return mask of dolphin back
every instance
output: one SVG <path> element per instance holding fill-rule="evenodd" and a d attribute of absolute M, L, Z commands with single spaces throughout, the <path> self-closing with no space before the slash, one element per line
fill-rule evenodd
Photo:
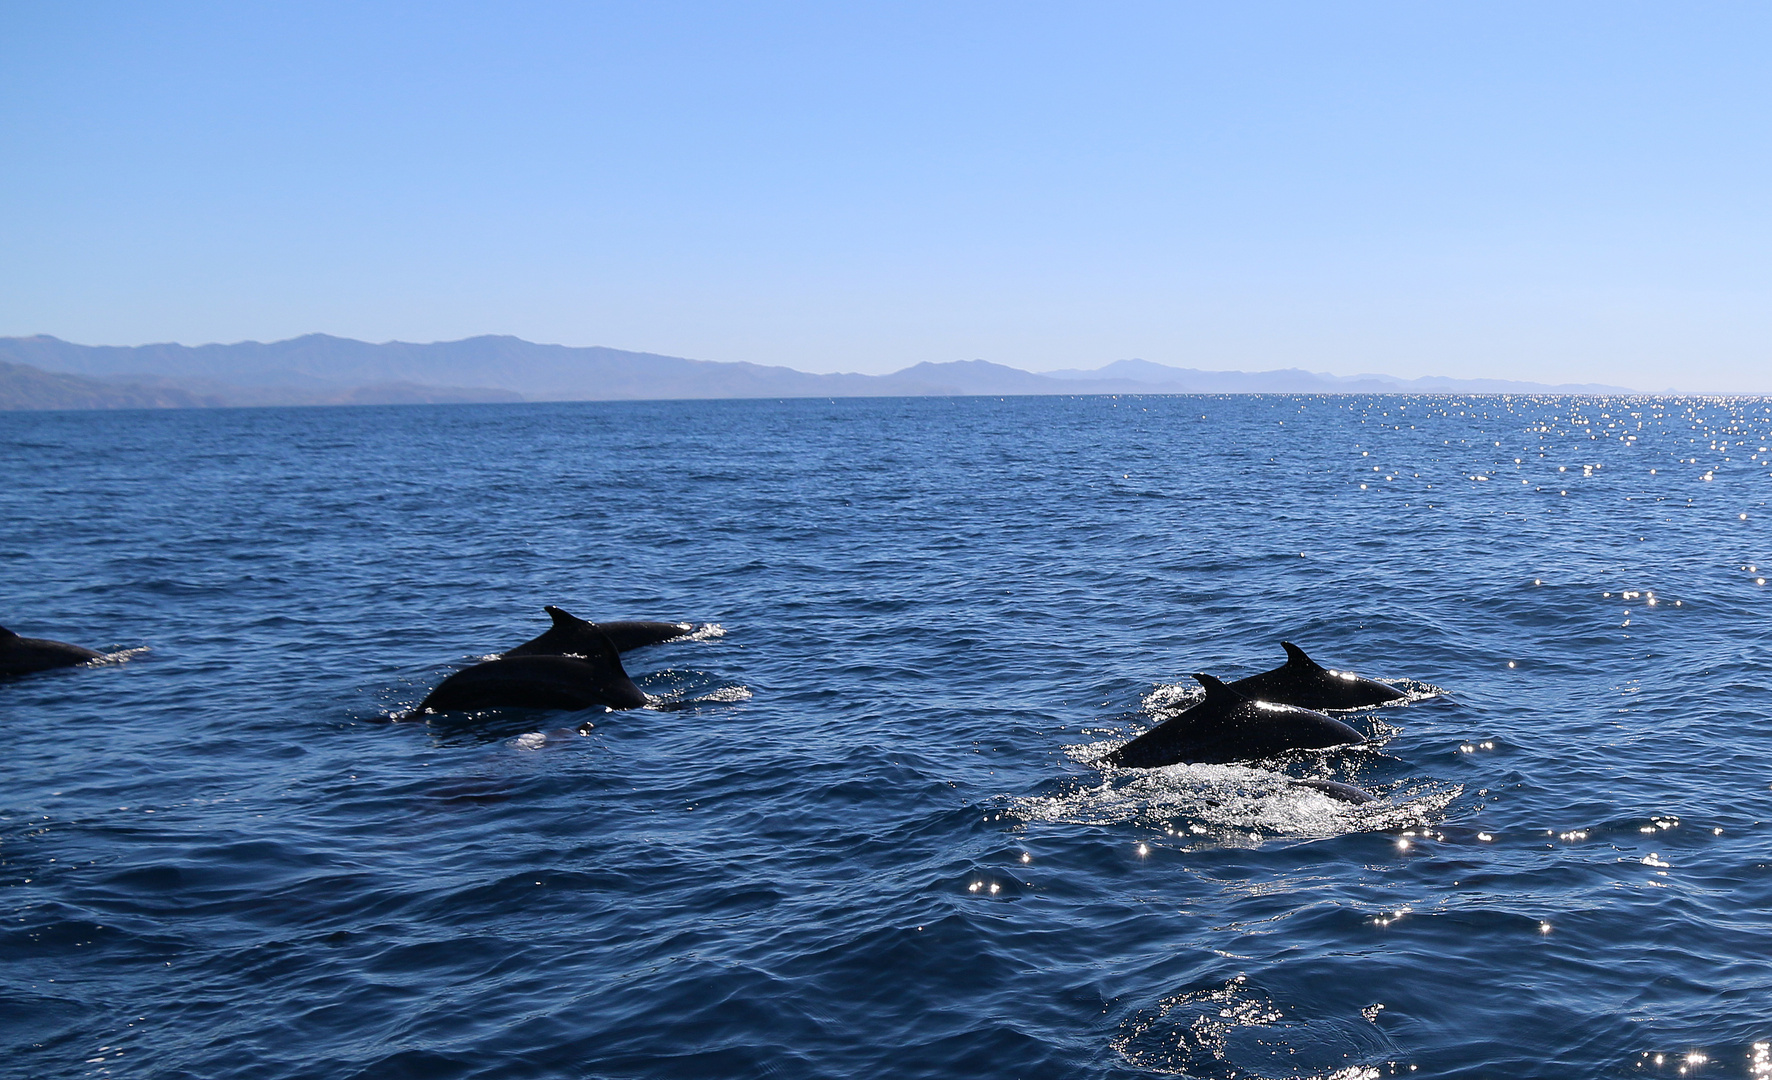
<path fill-rule="evenodd" d="M 53 640 L 24 637 L 0 626 L 0 677 L 10 677 L 58 668 L 75 666 L 102 657 L 101 653 L 80 646 Z"/>
<path fill-rule="evenodd" d="M 691 632 L 694 628 L 693 624 L 681 622 L 638 621 L 610 621 L 596 624 L 620 652 L 627 652 L 638 648 L 679 638 Z"/>
<path fill-rule="evenodd" d="M 687 623 L 633 621 L 594 623 L 578 618 L 558 607 L 550 605 L 544 608 L 553 620 L 553 625 L 542 634 L 504 653 L 505 658 L 532 655 L 588 655 L 598 650 L 600 641 L 609 643 L 618 653 L 683 636 L 694 628 Z"/>
<path fill-rule="evenodd" d="M 505 652 L 503 656 L 507 658 L 534 655 L 585 655 L 598 650 L 601 643 L 606 643 L 607 639 L 593 623 L 576 617 L 556 606 L 548 605 L 543 610 L 552 618 L 552 625 L 547 631 Z"/>
<path fill-rule="evenodd" d="M 1338 781 L 1326 779 L 1303 779 L 1296 781 L 1299 785 L 1319 792 L 1337 800 L 1356 805 L 1369 804 L 1378 801 L 1372 794 L 1356 786 Z"/>
<path fill-rule="evenodd" d="M 416 709 L 414 713 L 463 711 L 507 707 L 578 710 L 600 705 L 615 709 L 637 708 L 648 703 L 645 693 L 628 677 L 611 645 L 603 643 L 608 655 L 599 657 L 540 655 L 507 657 L 478 664 L 454 673 L 437 686 Z"/>
<path fill-rule="evenodd" d="M 1327 670 L 1313 660 L 1298 646 L 1290 642 L 1281 642 L 1289 658 L 1281 667 L 1231 683 L 1231 688 L 1249 698 L 1315 710 L 1333 709 L 1340 710 L 1360 708 L 1404 698 L 1405 694 L 1381 682 L 1347 673 Z"/>
<path fill-rule="evenodd" d="M 1108 754 L 1109 763 L 1124 767 L 1150 768 L 1182 763 L 1215 764 L 1268 758 L 1295 749 L 1318 749 L 1363 742 L 1365 737 L 1345 723 L 1313 710 L 1246 698 L 1234 688 L 1208 675 L 1195 675 L 1206 689 L 1207 698 Z"/>

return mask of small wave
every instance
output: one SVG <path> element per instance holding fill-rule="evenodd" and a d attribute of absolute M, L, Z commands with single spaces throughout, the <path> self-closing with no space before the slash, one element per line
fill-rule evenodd
<path fill-rule="evenodd" d="M 636 681 L 649 698 L 647 708 L 666 710 L 684 709 L 698 705 L 741 702 L 752 698 L 752 691 L 743 685 L 726 682 L 717 673 L 689 668 L 668 668 L 635 677 Z"/>
<path fill-rule="evenodd" d="M 1267 994 L 1239 974 L 1220 987 L 1178 994 L 1127 1020 L 1111 1045 L 1129 1064 L 1147 1071 L 1215 1080 L 1245 1077 L 1284 1080 L 1377 1080 L 1382 1074 L 1377 1062 L 1394 1063 L 1397 1049 L 1376 1023 L 1382 1005 L 1368 1006 L 1355 1014 L 1338 1017 L 1293 1018 Z"/>

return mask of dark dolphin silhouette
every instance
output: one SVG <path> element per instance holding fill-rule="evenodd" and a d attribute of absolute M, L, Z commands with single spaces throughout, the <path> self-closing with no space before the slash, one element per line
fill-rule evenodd
<path fill-rule="evenodd" d="M 1206 691 L 1205 699 L 1106 755 L 1106 760 L 1115 766 L 1149 768 L 1181 763 L 1216 764 L 1270 757 L 1291 749 L 1313 749 L 1365 742 L 1364 736 L 1343 722 L 1309 709 L 1250 699 L 1211 675 L 1194 674 Z"/>
<path fill-rule="evenodd" d="M 1287 663 L 1278 668 L 1230 683 L 1230 688 L 1252 699 L 1316 710 L 1344 710 L 1360 708 L 1406 698 L 1405 694 L 1386 684 L 1347 672 L 1333 671 L 1323 668 L 1291 642 L 1281 642 L 1288 655 Z"/>
<path fill-rule="evenodd" d="M 1368 804 L 1377 801 L 1375 797 L 1361 788 L 1343 782 L 1325 779 L 1303 779 L 1296 782 L 1300 785 L 1317 791 L 1337 800 L 1357 805 Z"/>
<path fill-rule="evenodd" d="M 620 653 L 684 636 L 693 630 L 692 624 L 681 622 L 622 621 L 592 623 L 578 618 L 555 606 L 549 605 L 543 608 L 552 618 L 553 626 L 544 633 L 504 653 L 506 658 L 534 655 L 588 655 L 589 646 L 585 644 L 593 634 L 601 633 Z"/>
<path fill-rule="evenodd" d="M 72 644 L 50 640 L 23 637 L 10 630 L 0 627 L 0 677 L 12 677 L 55 668 L 74 666 L 101 658 L 101 653 Z"/>
<path fill-rule="evenodd" d="M 510 656 L 477 664 L 457 672 L 444 679 L 409 715 L 506 707 L 577 710 L 599 705 L 614 709 L 629 709 L 645 705 L 649 699 L 624 671 L 617 650 L 607 637 L 592 627 L 590 633 L 581 635 L 575 644 L 582 655 L 536 655 Z"/>

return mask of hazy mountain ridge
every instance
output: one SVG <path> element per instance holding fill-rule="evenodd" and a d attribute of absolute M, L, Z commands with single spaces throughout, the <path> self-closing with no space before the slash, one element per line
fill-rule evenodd
<path fill-rule="evenodd" d="M 155 408 L 185 408 L 210 406 L 220 403 L 176 387 L 107 382 L 78 376 L 46 371 L 33 366 L 0 361 L 0 410 Z"/>
<path fill-rule="evenodd" d="M 99 378 L 47 371 L 32 366 L 0 361 L 0 411 L 67 409 L 203 408 L 266 405 L 371 405 L 509 402 L 523 400 L 520 394 L 496 389 L 443 387 L 404 382 L 390 382 L 344 387 L 241 386 L 207 379 L 176 379 L 151 375 Z"/>
<path fill-rule="evenodd" d="M 1116 361 L 1094 370 L 1064 369 L 1042 373 L 1051 378 L 1068 381 L 1099 380 L 1105 377 L 1134 382 L 1146 387 L 1163 386 L 1170 392 L 1221 393 L 1273 392 L 1278 393 L 1538 393 L 1611 395 L 1639 393 L 1629 388 L 1600 384 L 1548 384 L 1490 379 L 1455 379 L 1438 376 L 1408 379 L 1378 374 L 1339 376 L 1293 368 L 1251 373 L 1236 371 L 1207 371 L 1174 367 L 1138 359 Z"/>
<path fill-rule="evenodd" d="M 573 347 L 530 343 L 514 337 L 484 336 L 452 342 L 373 344 L 314 333 L 274 344 L 247 342 L 225 345 L 80 346 L 47 336 L 0 339 L 0 358 L 45 369 L 89 376 L 169 380 L 176 385 L 228 385 L 308 391 L 372 383 L 445 384 L 483 387 L 538 400 L 958 394 L 956 387 L 891 376 L 811 374 L 784 367 L 703 361 L 600 347 Z"/>
<path fill-rule="evenodd" d="M 1095 369 L 1035 373 L 982 360 L 919 363 L 888 375 L 815 374 L 781 366 L 699 360 L 606 348 L 539 344 L 508 336 L 482 336 L 450 342 L 373 344 L 318 333 L 283 341 L 201 345 L 83 346 L 48 336 L 0 339 L 0 409 L 213 407 L 218 406 L 573 400 L 1144 393 L 1513 393 L 1630 394 L 1627 388 L 1588 384 L 1554 386 L 1498 380 L 1400 379 L 1381 375 L 1335 376 L 1292 369 L 1250 373 L 1201 371 L 1126 359 Z"/>

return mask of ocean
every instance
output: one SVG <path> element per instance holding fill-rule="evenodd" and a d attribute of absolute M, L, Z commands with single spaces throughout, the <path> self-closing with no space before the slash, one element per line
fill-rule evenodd
<path fill-rule="evenodd" d="M 1086 396 L 595 403 L 0 414 L 0 626 L 106 650 L 106 662 L 0 682 L 0 1075 L 32 1078 L 1085 1077 L 1305 1078 L 1772 1077 L 1772 531 L 1772 402 L 1764 399 L 1367 396 Z M 1399 683 L 1410 700 L 1350 716 L 1369 744 L 1246 764 L 1114 770 L 1102 754 L 1196 695 L 1191 673 L 1237 678 L 1279 665 L 1286 639 L 1329 666 Z M 699 633 L 624 658 L 657 707 L 618 713 L 503 712 L 391 723 L 448 673 L 545 630 L 545 603 L 594 619 L 688 619 Z M 1378 800 L 1356 806 L 1295 783 L 1314 776 L 1360 785 Z"/>

